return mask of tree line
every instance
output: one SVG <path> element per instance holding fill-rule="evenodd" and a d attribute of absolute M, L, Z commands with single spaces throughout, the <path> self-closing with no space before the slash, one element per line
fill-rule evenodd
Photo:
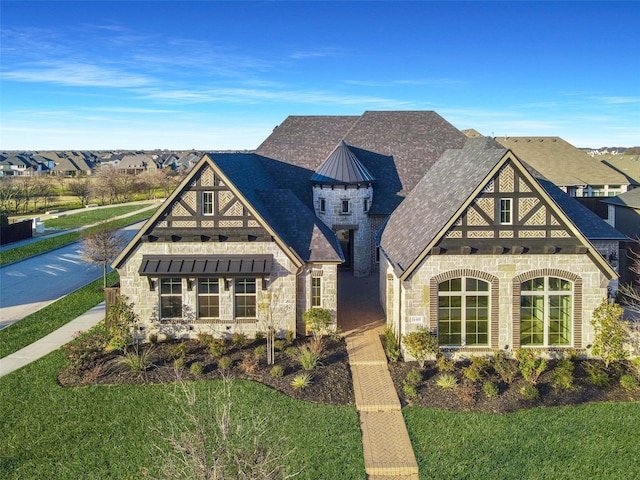
<path fill-rule="evenodd" d="M 71 178 L 62 178 L 45 175 L 0 177 L 0 212 L 9 215 L 16 215 L 43 212 L 49 209 L 52 204 L 60 203 L 61 196 L 69 196 L 77 198 L 81 208 L 92 202 L 106 205 L 124 203 L 140 197 L 152 199 L 159 194 L 166 197 L 181 180 L 182 175 L 170 170 L 147 171 L 136 175 L 120 171 L 112 165 L 105 165 L 96 170 L 94 175 Z"/>

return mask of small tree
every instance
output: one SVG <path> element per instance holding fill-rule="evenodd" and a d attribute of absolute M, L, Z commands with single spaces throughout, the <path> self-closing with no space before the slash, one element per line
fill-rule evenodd
<path fill-rule="evenodd" d="M 595 331 L 595 336 L 592 348 L 592 352 L 603 359 L 607 368 L 611 362 L 623 360 L 629 355 L 624 345 L 627 339 L 627 329 L 626 322 L 621 318 L 624 312 L 623 308 L 614 303 L 609 303 L 606 298 L 601 303 L 594 311 L 591 322 Z"/>
<path fill-rule="evenodd" d="M 303 312 L 303 319 L 307 328 L 313 335 L 314 339 L 319 340 L 326 334 L 331 321 L 331 313 L 329 310 L 322 308 L 313 308 Z"/>
<path fill-rule="evenodd" d="M 85 235 L 82 241 L 82 257 L 89 262 L 103 265 L 103 287 L 107 288 L 107 266 L 110 261 L 114 259 L 126 243 L 126 240 L 122 233 L 117 230 L 110 228 L 106 228 L 94 231 Z"/>
<path fill-rule="evenodd" d="M 80 177 L 69 182 L 68 186 L 69 192 L 80 200 L 82 208 L 87 204 L 91 194 L 92 190 L 92 183 L 90 179 L 86 177 Z"/>
<path fill-rule="evenodd" d="M 409 354 L 417 360 L 422 369 L 426 360 L 429 355 L 435 356 L 439 352 L 439 348 L 437 338 L 429 332 L 430 331 L 423 327 L 415 331 L 407 334 L 403 336 L 403 342 Z"/>

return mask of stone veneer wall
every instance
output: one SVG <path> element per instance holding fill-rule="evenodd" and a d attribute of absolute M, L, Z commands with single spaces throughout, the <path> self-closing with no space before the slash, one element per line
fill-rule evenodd
<path fill-rule="evenodd" d="M 119 270 L 121 294 L 134 304 L 134 309 L 144 327 L 143 333 L 145 337 L 152 333 L 166 333 L 178 338 L 194 338 L 201 332 L 218 336 L 241 332 L 253 337 L 258 330 L 265 331 L 268 314 L 267 309 L 258 307 L 267 300 L 266 294 L 271 293 L 273 301 L 271 308 L 273 319 L 278 321 L 276 327 L 283 331 L 296 329 L 297 312 L 295 299 L 297 294 L 296 275 L 297 268 L 275 243 L 263 242 L 240 243 L 234 242 L 212 243 L 193 243 L 187 242 L 165 243 L 142 243 Z M 139 276 L 138 271 L 144 254 L 152 255 L 240 255 L 273 254 L 272 270 L 267 285 L 267 290 L 262 291 L 262 281 L 257 281 L 257 321 L 234 321 L 233 285 L 227 290 L 220 288 L 220 319 L 213 322 L 196 319 L 197 299 L 197 289 L 195 285 L 188 291 L 186 279 L 183 279 L 182 297 L 183 301 L 183 319 L 175 321 L 160 321 L 158 317 L 160 296 L 159 284 L 151 291 L 147 277 Z"/>
<path fill-rule="evenodd" d="M 373 189 L 370 187 L 350 185 L 346 186 L 338 185 L 333 187 L 314 185 L 313 190 L 314 209 L 317 216 L 323 223 L 333 230 L 348 229 L 353 230 L 353 255 L 352 262 L 354 276 L 368 276 L 371 270 L 371 223 L 368 215 L 364 208 L 364 202 L 366 198 L 370 207 L 373 200 Z M 342 200 L 347 200 L 351 203 L 349 213 L 342 213 Z M 320 199 L 325 199 L 325 212 L 320 211 Z"/>
<path fill-rule="evenodd" d="M 334 264 L 310 264 L 305 266 L 303 272 L 298 275 L 298 283 L 297 306 L 298 313 L 297 324 L 297 330 L 299 334 L 305 332 L 305 325 L 302 316 L 303 313 L 311 308 L 311 285 L 313 277 L 321 277 L 321 307 L 330 311 L 332 315 L 332 327 L 337 327 L 337 296 L 338 266 Z"/>
<path fill-rule="evenodd" d="M 460 355 L 506 347 L 509 351 L 514 345 L 514 331 L 513 318 L 518 316 L 514 309 L 520 303 L 513 300 L 513 279 L 528 272 L 538 270 L 567 272 L 571 278 L 577 275 L 582 281 L 581 325 L 576 329 L 582 332 L 582 337 L 575 345 L 584 348 L 593 342 L 594 335 L 593 328 L 590 323 L 593 311 L 607 295 L 608 280 L 587 255 L 579 255 L 489 256 L 463 256 L 428 256 L 409 281 L 402 282 L 400 298 L 397 293 L 400 283 L 386 262 L 381 263 L 380 279 L 386 283 L 387 322 L 396 325 L 402 320 L 401 334 L 405 334 L 420 327 L 435 328 L 437 319 L 430 316 L 430 304 L 436 297 L 430 286 L 432 278 L 449 271 L 460 270 L 483 272 L 498 279 L 498 305 L 491 305 L 491 310 L 498 315 L 497 333 L 497 345 L 492 345 L 488 348 L 478 347 L 478 349 L 467 348 L 460 352 Z M 422 317 L 423 323 L 409 323 L 409 317 Z M 389 299 L 389 285 L 393 285 L 395 293 L 393 299 Z M 574 299 L 574 308 L 580 308 L 580 299 Z M 389 275 L 393 275 L 393 281 L 383 280 Z M 381 269 L 384 265 L 386 273 Z"/>
<path fill-rule="evenodd" d="M 369 215 L 371 228 L 370 245 L 370 251 L 371 259 L 370 257 L 371 271 L 372 273 L 379 272 L 381 263 L 376 260 L 377 249 L 378 247 L 375 240 L 375 236 L 378 230 L 382 227 L 383 223 L 388 219 L 388 215 Z"/>

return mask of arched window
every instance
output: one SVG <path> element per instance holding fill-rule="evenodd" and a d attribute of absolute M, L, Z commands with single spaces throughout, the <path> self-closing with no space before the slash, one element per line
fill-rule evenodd
<path fill-rule="evenodd" d="M 569 346 L 572 342 L 573 314 L 573 282 L 556 277 L 546 276 L 532 279 L 521 283 L 520 308 L 520 345 L 525 346 Z"/>
<path fill-rule="evenodd" d="M 488 282 L 470 277 L 461 277 L 444 281 L 438 284 L 438 338 L 440 346 L 489 346 L 489 300 L 490 290 Z"/>

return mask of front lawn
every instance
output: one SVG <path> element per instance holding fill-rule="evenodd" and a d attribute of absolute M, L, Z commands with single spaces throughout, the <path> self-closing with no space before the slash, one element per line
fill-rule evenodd
<path fill-rule="evenodd" d="M 45 228 L 50 228 L 65 229 L 76 228 L 100 222 L 148 207 L 153 203 L 147 203 L 145 204 L 137 204 L 116 206 L 108 208 L 90 209 L 84 210 L 79 213 L 72 213 L 62 217 L 49 219 L 44 221 Z"/>
<path fill-rule="evenodd" d="M 168 446 L 161 433 L 166 435 L 181 419 L 179 406 L 173 396 L 175 384 L 160 385 L 63 388 L 56 383 L 57 373 L 65 366 L 62 353 L 57 351 L 40 360 L 0 379 L 0 479 L 135 479 L 143 477 L 145 469 L 154 479 L 163 473 Z M 246 381 L 232 381 L 232 413 L 266 421 L 267 446 L 290 453 L 286 461 L 288 472 L 301 472 L 297 479 L 365 479 L 359 423 L 355 406 L 341 407 L 313 404 L 295 400 L 257 383 Z M 206 399 L 210 388 L 219 386 L 219 381 L 193 381 L 199 399 Z"/>
<path fill-rule="evenodd" d="M 623 479 L 640 478 L 640 403 L 603 403 L 577 406 L 526 410 L 509 414 L 488 414 L 453 412 L 416 407 L 406 407 L 403 412 L 419 466 L 421 479 L 552 479 Z"/>

